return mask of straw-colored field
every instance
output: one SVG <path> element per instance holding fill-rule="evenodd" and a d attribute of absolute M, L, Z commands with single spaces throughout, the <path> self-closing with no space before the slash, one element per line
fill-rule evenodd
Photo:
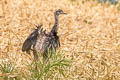
<path fill-rule="evenodd" d="M 73 60 L 72 66 L 67 74 L 65 74 L 69 76 L 64 80 L 120 80 L 120 15 L 119 4 L 115 6 L 113 5 L 105 4 L 101 4 L 96 1 L 74 0 L 0 0 L 0 62 L 4 60 L 9 61 L 15 62 L 17 67 L 20 69 L 21 73 L 27 68 L 26 65 L 31 63 L 34 60 L 31 56 L 24 53 L 21 50 L 22 45 L 27 36 L 33 31 L 35 27 L 34 24 L 43 24 L 43 28 L 49 31 L 52 27 L 54 23 L 54 17 L 53 12 L 58 9 L 62 9 L 63 11 L 67 13 L 67 15 L 63 15 L 59 17 L 59 28 L 58 33 L 60 37 L 61 46 L 61 50 L 63 50 L 63 54 L 65 57 Z"/>

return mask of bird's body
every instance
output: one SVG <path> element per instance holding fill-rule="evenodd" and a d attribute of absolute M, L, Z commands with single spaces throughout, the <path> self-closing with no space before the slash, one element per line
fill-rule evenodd
<path fill-rule="evenodd" d="M 37 53 L 41 53 L 45 59 L 48 55 L 48 49 L 50 53 L 51 54 L 56 51 L 56 48 L 60 47 L 60 45 L 59 36 L 57 35 L 58 25 L 58 16 L 61 14 L 66 14 L 60 9 L 58 10 L 54 13 L 55 17 L 55 23 L 53 27 L 49 33 L 46 33 L 45 30 L 43 30 L 42 26 L 41 28 L 42 25 L 37 26 L 36 25 L 37 29 L 35 29 L 25 41 L 22 47 L 22 51 L 24 52 L 25 50 L 28 54 L 32 49 L 34 56 L 34 57 L 37 61 L 38 57 Z"/>

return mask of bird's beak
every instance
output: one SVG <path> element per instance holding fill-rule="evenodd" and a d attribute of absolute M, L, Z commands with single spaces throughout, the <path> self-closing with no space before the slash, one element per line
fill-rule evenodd
<path fill-rule="evenodd" d="M 66 13 L 61 13 L 66 15 L 68 14 Z"/>

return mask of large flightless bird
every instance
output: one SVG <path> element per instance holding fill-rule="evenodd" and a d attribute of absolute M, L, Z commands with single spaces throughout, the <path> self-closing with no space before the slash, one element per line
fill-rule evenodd
<path fill-rule="evenodd" d="M 30 53 L 30 51 L 33 51 L 34 59 L 37 60 L 38 60 L 38 53 L 41 53 L 43 56 L 43 58 L 47 58 L 48 56 L 48 49 L 50 53 L 51 54 L 56 51 L 56 48 L 60 47 L 60 45 L 59 36 L 57 35 L 58 27 L 59 21 L 58 23 L 58 18 L 60 14 L 67 14 L 65 13 L 60 9 L 58 9 L 58 10 L 54 12 L 55 22 L 53 27 L 49 33 L 46 33 L 46 30 L 43 30 L 42 25 L 43 24 L 35 26 L 38 28 L 34 30 L 27 38 L 23 44 L 22 49 L 23 53 L 25 51 L 28 53 Z"/>

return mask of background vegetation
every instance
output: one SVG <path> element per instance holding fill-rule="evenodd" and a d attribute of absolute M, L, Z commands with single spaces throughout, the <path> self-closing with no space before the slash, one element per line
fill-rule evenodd
<path fill-rule="evenodd" d="M 43 28 L 49 31 L 52 27 L 54 23 L 54 17 L 53 12 L 58 9 L 62 9 L 63 11 L 67 13 L 67 15 L 65 16 L 60 16 L 60 20 L 58 33 L 60 37 L 61 45 L 60 51 L 64 51 L 59 54 L 63 57 L 59 59 L 68 59 L 72 61 L 71 67 L 68 67 L 64 69 L 62 67 L 62 69 L 65 74 L 64 76 L 59 73 L 60 68 L 58 64 L 57 67 L 51 69 L 56 69 L 56 72 L 51 72 L 52 75 L 54 73 L 59 75 L 58 78 L 53 78 L 57 75 L 52 76 L 48 76 L 46 80 L 51 80 L 55 79 L 55 80 L 59 79 L 66 80 L 120 80 L 120 16 L 120 2 L 119 2 L 115 5 L 110 4 L 112 3 L 101 3 L 100 4 L 98 0 L 0 0 L 0 80 L 23 80 L 21 79 L 29 80 L 35 78 L 34 74 L 38 76 L 40 72 L 36 72 L 33 70 L 34 66 L 34 64 L 32 69 L 29 69 L 29 65 L 33 64 L 33 54 L 29 55 L 22 52 L 21 49 L 23 43 L 26 37 L 32 32 L 35 27 L 34 24 L 38 24 L 42 23 L 43 24 Z M 44 76 L 41 78 L 37 78 L 40 79 L 45 79 Z M 29 76 L 33 75 L 29 78 L 25 76 Z M 41 65 L 43 64 L 39 63 L 37 63 Z"/>

